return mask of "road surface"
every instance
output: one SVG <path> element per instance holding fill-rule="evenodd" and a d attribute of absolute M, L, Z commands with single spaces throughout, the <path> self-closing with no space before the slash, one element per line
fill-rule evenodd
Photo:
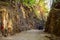
<path fill-rule="evenodd" d="M 46 34 L 41 30 L 27 30 L 29 31 L 24 31 L 20 33 L 18 33 L 12 36 L 4 37 L 0 37 L 0 40 L 48 40 L 50 39 L 44 36 L 48 35 Z"/>

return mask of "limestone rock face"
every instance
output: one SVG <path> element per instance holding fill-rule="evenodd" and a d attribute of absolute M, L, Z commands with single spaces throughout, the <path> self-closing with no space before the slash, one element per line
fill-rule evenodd
<path fill-rule="evenodd" d="M 39 21 L 41 21 L 37 19 L 33 11 L 28 10 L 30 9 L 26 10 L 23 6 L 20 7 L 23 7 L 19 9 L 17 6 L 17 9 L 10 6 L 1 6 L 0 4 L 0 6 L 1 14 L 0 12 L 1 17 L 0 21 L 1 21 L 0 24 L 1 22 L 4 28 L 5 29 L 9 32 L 7 33 L 13 33 L 11 32 L 15 33 L 26 30 L 34 29 L 38 26 L 36 25 L 40 23 Z M 2 9 L 4 10 L 1 10 Z M 2 19 L 3 20 L 1 20 L 1 19 Z"/>

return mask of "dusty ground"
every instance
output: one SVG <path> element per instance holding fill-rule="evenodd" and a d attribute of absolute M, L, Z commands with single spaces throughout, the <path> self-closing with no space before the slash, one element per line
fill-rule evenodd
<path fill-rule="evenodd" d="M 48 40 L 50 39 L 44 36 L 48 35 L 49 34 L 45 34 L 42 30 L 27 30 L 29 31 L 24 31 L 15 35 L 6 37 L 0 37 L 0 40 Z"/>

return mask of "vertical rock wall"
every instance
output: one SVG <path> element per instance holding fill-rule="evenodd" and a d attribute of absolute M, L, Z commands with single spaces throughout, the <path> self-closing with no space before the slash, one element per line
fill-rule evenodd
<path fill-rule="evenodd" d="M 49 15 L 47 19 L 46 26 L 46 27 L 45 31 L 49 33 L 56 34 L 54 35 L 60 36 L 60 9 L 59 5 L 60 7 L 60 2 L 58 2 L 58 4 L 57 2 L 51 10 Z"/>

